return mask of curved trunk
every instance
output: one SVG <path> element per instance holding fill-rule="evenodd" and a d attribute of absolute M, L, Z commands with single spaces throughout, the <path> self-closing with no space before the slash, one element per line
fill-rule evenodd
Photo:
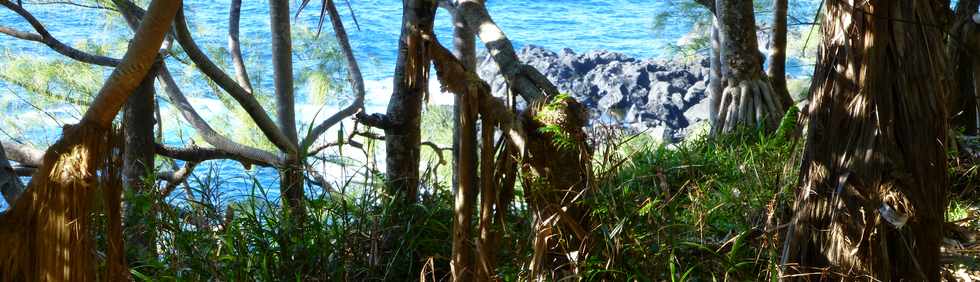
<path fill-rule="evenodd" d="M 780 119 L 791 102 L 789 97 L 782 97 L 774 91 L 768 79 L 764 74 L 762 68 L 762 56 L 759 51 L 758 47 L 752 1 L 732 0 L 717 0 L 716 5 L 716 14 L 719 24 L 722 45 L 721 54 L 723 69 L 723 90 L 718 107 L 718 121 L 713 128 L 714 134 L 730 132 L 740 127 L 762 128 L 770 132 L 777 127 Z"/>
<path fill-rule="evenodd" d="M 940 254 L 948 183 L 946 165 L 947 115 L 943 98 L 952 93 L 946 79 L 946 57 L 942 51 L 943 31 L 922 26 L 937 26 L 943 7 L 927 0 L 901 1 L 878 0 L 866 1 L 827 0 L 824 9 L 825 15 L 821 28 L 824 37 L 813 82 L 807 141 L 801 172 L 801 186 L 794 209 L 795 215 L 788 233 L 783 259 L 784 275 L 797 275 L 788 280 L 830 279 L 868 279 L 882 281 L 938 281 Z"/>

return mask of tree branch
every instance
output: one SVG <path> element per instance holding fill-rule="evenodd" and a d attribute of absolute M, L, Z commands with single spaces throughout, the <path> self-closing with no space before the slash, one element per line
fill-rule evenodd
<path fill-rule="evenodd" d="M 185 17 L 182 8 L 178 13 L 175 22 L 176 36 L 178 41 L 190 58 L 204 74 L 210 78 L 220 87 L 233 97 L 248 114 L 267 138 L 280 149 L 288 153 L 293 153 L 297 152 L 297 146 L 289 140 L 284 133 L 269 116 L 265 110 L 251 94 L 241 87 L 208 58 L 195 43 L 189 31 Z"/>
<path fill-rule="evenodd" d="M 521 62 L 518 58 L 511 42 L 506 35 L 492 19 L 489 15 L 484 4 L 477 0 L 459 0 L 456 8 L 468 27 L 472 28 L 474 33 L 483 41 L 491 56 L 500 68 L 502 74 L 510 87 L 523 97 L 525 101 L 530 102 L 540 101 L 557 94 L 557 88 L 551 83 L 546 80 L 542 81 L 539 77 L 544 77 L 537 70 Z"/>
<path fill-rule="evenodd" d="M 240 86 L 249 93 L 254 93 L 244 62 L 240 46 L 239 33 L 241 9 L 241 0 L 232 0 L 230 8 L 229 17 L 228 46 L 234 68 L 235 68 L 236 78 Z"/>
<path fill-rule="evenodd" d="M 27 40 L 39 42 L 45 44 L 55 51 L 61 54 L 78 61 L 104 66 L 115 66 L 119 64 L 120 60 L 103 56 L 93 55 L 71 47 L 54 38 L 38 20 L 29 12 L 22 7 L 7 0 L 0 0 L 0 4 L 15 12 L 27 21 L 35 30 L 39 34 L 31 34 L 17 31 L 7 28 L 0 28 L 0 32 L 17 38 Z"/>
<path fill-rule="evenodd" d="M 165 171 L 157 173 L 157 178 L 168 181 L 161 193 L 162 197 L 167 197 L 175 188 L 181 184 L 186 182 L 187 178 L 191 175 L 194 169 L 199 163 L 197 162 L 186 162 L 185 165 L 178 170 L 174 171 Z"/>
<path fill-rule="evenodd" d="M 122 60 L 114 70 L 101 89 L 82 119 L 80 124 L 90 121 L 99 126 L 109 126 L 121 107 L 127 100 L 132 91 L 139 85 L 157 57 L 158 51 L 164 40 L 165 35 L 170 29 L 174 16 L 173 6 L 177 6 L 179 12 L 180 1 L 153 1 L 151 5 L 159 5 L 159 11 L 150 11 L 138 28 Z"/>
<path fill-rule="evenodd" d="M 14 143 L 3 142 L 2 145 L 8 159 L 19 163 L 22 165 L 33 167 L 40 167 L 43 162 L 44 151 L 26 145 Z"/>
<path fill-rule="evenodd" d="M 3 148 L 0 148 L 0 193 L 8 204 L 16 202 L 24 190 L 24 186 L 7 158 Z"/>
<path fill-rule="evenodd" d="M 161 65 L 158 77 L 171 103 L 173 103 L 181 114 L 192 126 L 205 141 L 216 148 L 230 154 L 239 156 L 244 159 L 252 160 L 252 163 L 269 162 L 277 166 L 280 158 L 273 153 L 260 149 L 243 145 L 232 140 L 215 131 L 206 120 L 200 116 L 186 98 L 171 75 L 164 61 Z M 114 0 L 114 1 L 131 27 L 135 27 L 138 23 L 144 12 L 144 11 L 130 1 L 126 0 Z"/>
<path fill-rule="evenodd" d="M 324 4 L 329 16 L 342 53 L 344 54 L 348 68 L 349 81 L 355 94 L 355 100 L 348 106 L 325 120 L 317 126 L 305 137 L 300 146 L 306 148 L 313 144 L 314 141 L 328 129 L 340 122 L 345 118 L 355 114 L 363 109 L 365 94 L 364 84 L 361 72 L 352 50 L 345 28 L 338 12 L 332 0 L 327 0 Z"/>
<path fill-rule="evenodd" d="M 187 148 L 181 148 L 171 147 L 160 144 L 154 144 L 158 155 L 189 162 L 202 162 L 212 160 L 228 159 L 238 161 L 248 168 L 253 164 L 268 167 L 272 167 L 279 160 L 258 160 L 245 157 L 214 148 L 210 148 L 200 147 L 193 145 Z"/>
<path fill-rule="evenodd" d="M 250 162 L 258 163 L 263 162 L 272 165 L 278 165 L 281 159 L 276 154 L 256 148 L 243 145 L 233 141 L 214 130 L 203 117 L 201 117 L 178 87 L 168 69 L 164 65 L 159 73 L 159 77 L 163 85 L 164 90 L 170 100 L 179 111 L 184 118 L 189 122 L 207 143 L 220 150 L 243 159 L 251 160 Z"/>

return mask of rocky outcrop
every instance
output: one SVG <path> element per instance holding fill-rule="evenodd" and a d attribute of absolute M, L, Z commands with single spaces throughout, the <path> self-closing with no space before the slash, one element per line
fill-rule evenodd
<path fill-rule="evenodd" d="M 518 58 L 542 72 L 564 93 L 568 93 L 591 109 L 594 123 L 618 124 L 638 131 L 648 130 L 654 134 L 661 134 L 666 142 L 676 141 L 687 135 L 690 126 L 708 118 L 708 102 L 706 91 L 709 69 L 707 60 L 691 63 L 666 60 L 641 60 L 618 53 L 606 51 L 591 51 L 580 55 L 567 48 L 556 53 L 538 46 L 529 45 L 518 51 Z M 505 95 L 505 82 L 496 65 L 489 56 L 484 56 L 478 68 L 479 75 L 489 82 L 495 94 L 499 96 Z"/>

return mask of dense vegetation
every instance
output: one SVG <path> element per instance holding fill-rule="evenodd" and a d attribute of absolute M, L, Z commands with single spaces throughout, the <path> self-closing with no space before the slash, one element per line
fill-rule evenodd
<path fill-rule="evenodd" d="M 391 95 L 385 109 L 366 108 L 369 91 L 335 1 L 268 1 L 269 38 L 239 38 L 242 0 L 230 1 L 226 48 L 197 45 L 203 31 L 190 23 L 184 1 L 87 1 L 53 4 L 98 10 L 132 35 L 116 44 L 70 46 L 56 39 L 32 13 L 33 4 L 0 0 L 1 6 L 28 22 L 31 27 L 0 27 L 5 40 L 33 41 L 52 49 L 64 59 L 0 54 L 0 82 L 18 100 L 4 105 L 26 105 L 63 128 L 60 135 L 27 128 L 35 121 L 6 125 L 14 130 L 0 147 L 0 192 L 10 207 L 0 213 L 0 281 L 561 281 L 656 281 L 969 280 L 978 277 L 980 166 L 976 77 L 980 1 L 821 1 L 813 23 L 798 20 L 812 15 L 791 9 L 787 1 L 694 0 L 650 20 L 659 28 L 666 17 L 687 17 L 695 25 L 685 43 L 672 47 L 683 60 L 706 61 L 705 120 L 689 128 L 685 139 L 674 144 L 615 120 L 609 125 L 579 93 L 564 93 L 541 71 L 522 61 L 481 0 L 404 0 Z M 482 41 L 507 88 L 506 97 L 495 97 L 488 78 L 477 75 L 476 43 Z M 445 9 L 453 18 L 453 46 L 439 42 L 435 14 Z M 813 76 L 787 77 L 787 59 L 815 64 Z M 431 82 L 455 98 L 453 105 L 429 105 Z M 243 56 L 243 41 L 272 41 L 262 56 Z M 315 28 L 294 23 L 304 9 L 320 4 Z M 25 139 L 56 138 L 45 148 L 33 148 Z M 771 8 L 772 19 L 757 27 L 757 11 Z M 760 53 L 760 33 L 769 36 L 768 54 Z M 314 117 L 304 121 L 304 106 L 318 106 Z M 816 51 L 805 51 L 812 35 Z"/>

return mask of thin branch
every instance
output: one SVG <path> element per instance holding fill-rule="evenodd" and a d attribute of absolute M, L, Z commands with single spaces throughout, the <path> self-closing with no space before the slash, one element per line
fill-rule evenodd
<path fill-rule="evenodd" d="M 356 118 L 359 123 L 372 127 L 384 130 L 389 130 L 394 127 L 394 123 L 384 114 L 378 113 L 368 115 L 362 112 L 357 114 Z"/>
<path fill-rule="evenodd" d="M 267 138 L 280 149 L 288 153 L 293 153 L 297 152 L 297 146 L 288 139 L 284 133 L 269 116 L 266 111 L 250 93 L 240 86 L 208 58 L 193 40 L 187 25 L 186 19 L 182 9 L 178 12 L 175 22 L 176 35 L 177 39 L 189 57 L 205 75 L 212 79 L 215 83 L 235 99 L 252 119 Z"/>
<path fill-rule="evenodd" d="M 364 84 L 361 72 L 353 52 L 345 29 L 338 13 L 332 0 L 326 0 L 324 9 L 328 12 L 338 42 L 342 53 L 344 54 L 348 68 L 349 81 L 355 93 L 355 100 L 348 106 L 325 120 L 317 126 L 305 137 L 300 146 L 303 148 L 309 147 L 316 139 L 330 128 L 340 122 L 345 118 L 355 114 L 363 109 L 365 94 Z"/>
<path fill-rule="evenodd" d="M 110 7 L 92 5 L 88 5 L 67 1 L 48 1 L 46 2 L 41 2 L 31 3 L 32 5 L 36 5 L 40 6 L 45 5 L 64 5 L 90 9 L 95 9 L 113 11 L 118 11 Z M 20 5 L 21 0 L 18 0 L 18 5 Z"/>
<path fill-rule="evenodd" d="M 200 162 L 186 162 L 185 165 L 178 170 L 174 171 L 165 171 L 157 173 L 157 178 L 163 180 L 167 181 L 167 182 L 161 193 L 162 197 L 167 197 L 178 186 L 186 182 L 187 178 L 192 174 L 194 169 Z"/>
<path fill-rule="evenodd" d="M 35 30 L 39 34 L 35 34 L 41 37 L 40 40 L 34 36 L 8 29 L 9 32 L 1 32 L 17 38 L 39 42 L 45 44 L 55 51 L 72 59 L 87 63 L 105 66 L 115 66 L 119 64 L 120 60 L 103 56 L 93 55 L 71 47 L 54 38 L 38 20 L 29 12 L 24 9 L 20 6 L 7 0 L 0 0 L 0 4 L 15 12 L 27 21 Z M 24 37 L 17 36 L 22 34 Z"/>
<path fill-rule="evenodd" d="M 451 151 L 453 148 L 446 146 L 441 146 L 433 142 L 429 141 L 424 141 L 420 143 L 421 146 L 425 146 L 430 148 L 436 153 L 440 163 L 443 164 L 445 163 L 445 159 L 442 151 Z M 369 132 L 356 132 L 355 134 L 366 138 L 375 140 L 384 141 L 386 136 L 378 135 L 377 133 Z"/>

